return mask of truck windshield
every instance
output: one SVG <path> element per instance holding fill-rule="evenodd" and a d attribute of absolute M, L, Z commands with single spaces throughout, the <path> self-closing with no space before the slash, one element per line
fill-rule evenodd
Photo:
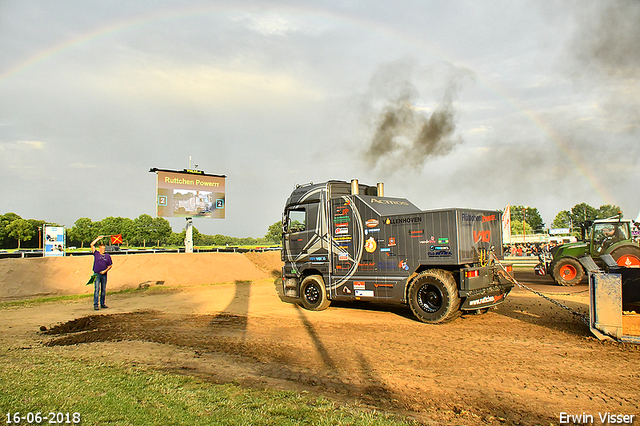
<path fill-rule="evenodd" d="M 304 208 L 298 208 L 296 209 L 291 209 L 287 211 L 287 217 L 285 225 L 285 233 L 300 232 L 306 230 L 306 212 Z"/>

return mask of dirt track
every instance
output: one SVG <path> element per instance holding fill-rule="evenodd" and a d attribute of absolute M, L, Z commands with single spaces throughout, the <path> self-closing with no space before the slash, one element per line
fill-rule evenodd
<path fill-rule="evenodd" d="M 16 347 L 32 347 L 82 359 L 100 356 L 198 376 L 217 382 L 236 382 L 247 386 L 305 390 L 343 400 L 359 400 L 367 405 L 412 416 L 421 421 L 460 425 L 493 424 L 558 424 L 559 413 L 593 414 L 598 425 L 598 412 L 640 415 L 640 349 L 634 345 L 600 342 L 591 336 L 588 329 L 566 312 L 533 294 L 515 289 L 504 304 L 482 316 L 464 316 L 449 324 L 433 326 L 416 322 L 407 309 L 382 307 L 370 304 L 334 304 L 324 312 L 310 312 L 280 301 L 276 295 L 273 279 L 155 292 L 150 290 L 108 297 L 109 310 L 94 314 L 90 299 L 29 308 L 0 309 L 0 323 L 8 325 L 8 333 L 2 333 L 0 344 Z M 555 298 L 586 314 L 588 304 L 586 286 L 555 289 Z M 531 274 L 520 274 L 523 283 L 536 278 Z M 38 331 L 42 324 L 49 329 L 43 333 Z M 270 262 L 263 262 L 262 267 L 268 270 Z"/>
<path fill-rule="evenodd" d="M 109 273 L 109 281 L 108 288 L 112 291 L 151 285 L 160 282 L 168 286 L 185 286 L 201 284 L 232 282 L 236 280 L 256 280 L 268 277 L 268 273 L 260 269 L 260 263 L 279 261 L 279 252 L 268 252 L 256 257 L 257 253 L 208 253 L 178 254 L 172 253 L 117 255 L 112 256 L 114 267 Z M 93 287 L 85 285 L 92 273 L 93 256 L 69 256 L 61 257 L 18 259 L 0 259 L 0 301 L 13 300 L 43 296 L 82 294 L 93 293 Z M 260 259 L 258 263 L 248 259 Z"/>

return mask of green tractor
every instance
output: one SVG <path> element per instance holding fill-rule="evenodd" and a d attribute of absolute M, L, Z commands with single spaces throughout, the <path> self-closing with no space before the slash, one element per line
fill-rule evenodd
<path fill-rule="evenodd" d="M 618 216 L 611 218 L 585 222 L 583 226 L 583 235 L 582 242 L 564 244 L 551 249 L 552 260 L 547 269 L 556 283 L 565 286 L 573 286 L 581 281 L 586 269 L 583 265 L 590 257 L 601 268 L 603 263 L 599 258 L 604 254 L 610 254 L 619 266 L 640 268 L 640 246 L 632 240 L 632 221 L 622 219 Z M 589 234 L 589 239 L 583 238 L 587 230 Z"/>

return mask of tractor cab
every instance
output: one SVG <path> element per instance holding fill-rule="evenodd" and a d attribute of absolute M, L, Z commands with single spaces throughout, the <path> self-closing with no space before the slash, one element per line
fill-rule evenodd
<path fill-rule="evenodd" d="M 598 221 L 593 224 L 591 235 L 591 257 L 599 257 L 601 254 L 606 253 L 611 246 L 622 241 L 628 241 L 631 239 L 629 231 L 629 222 L 625 221 Z"/>

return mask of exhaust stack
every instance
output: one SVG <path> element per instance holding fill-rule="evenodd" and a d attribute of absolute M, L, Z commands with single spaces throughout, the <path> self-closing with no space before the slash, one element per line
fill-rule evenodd
<path fill-rule="evenodd" d="M 380 197 L 384 197 L 384 183 L 380 182 L 381 183 L 377 183 L 377 196 Z"/>
<path fill-rule="evenodd" d="M 357 179 L 352 179 L 351 182 L 351 194 L 354 195 L 358 195 L 359 193 L 359 184 Z"/>

